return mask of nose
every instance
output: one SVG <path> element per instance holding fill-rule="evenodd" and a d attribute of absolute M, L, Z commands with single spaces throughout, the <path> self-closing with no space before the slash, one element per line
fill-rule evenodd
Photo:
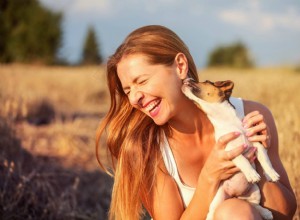
<path fill-rule="evenodd" d="M 137 90 L 131 90 L 129 97 L 129 100 L 132 106 L 137 107 L 142 107 L 142 100 L 144 96 L 144 95 L 141 91 Z"/>

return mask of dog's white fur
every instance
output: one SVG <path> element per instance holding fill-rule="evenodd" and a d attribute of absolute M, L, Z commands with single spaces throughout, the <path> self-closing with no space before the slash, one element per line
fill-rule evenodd
<path fill-rule="evenodd" d="M 231 150 L 236 147 L 245 144 L 249 146 L 251 145 L 244 134 L 245 134 L 245 130 L 242 125 L 241 121 L 238 117 L 235 110 L 227 100 L 220 103 L 213 103 L 207 102 L 199 98 L 192 93 L 191 88 L 187 85 L 183 85 L 182 90 L 187 97 L 200 105 L 202 110 L 207 114 L 207 116 L 213 125 L 215 130 L 215 139 L 216 141 L 222 136 L 231 132 L 241 132 L 240 136 L 232 141 L 227 145 L 225 150 Z M 240 155 L 232 160 L 236 166 L 240 169 L 250 184 L 246 193 L 237 197 L 246 200 L 255 206 L 264 219 L 273 219 L 272 213 L 267 209 L 259 205 L 261 197 L 260 191 L 256 183 L 260 180 L 260 176 L 255 169 L 254 164 L 250 164 L 248 160 L 242 155 Z M 223 181 L 220 186 L 211 204 L 210 205 L 209 212 L 206 219 L 209 220 L 213 219 L 214 212 L 218 205 L 228 198 L 232 197 L 230 188 L 238 185 L 229 181 L 239 182 L 239 184 L 243 184 L 239 174 L 235 177 L 233 176 L 232 180 L 227 180 L 230 182 Z M 267 154 L 267 151 L 261 143 L 257 142 L 251 144 L 257 148 L 257 158 L 263 169 L 267 180 L 278 181 L 279 176 L 272 166 Z"/>

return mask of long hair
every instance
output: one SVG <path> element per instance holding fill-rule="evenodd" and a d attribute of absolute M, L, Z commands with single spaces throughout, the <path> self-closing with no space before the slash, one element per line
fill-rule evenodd
<path fill-rule="evenodd" d="M 148 57 L 150 64 L 162 64 L 168 66 L 172 65 L 176 56 L 180 51 L 187 57 L 189 70 L 188 75 L 198 81 L 197 70 L 191 55 L 187 47 L 181 39 L 172 31 L 165 27 L 157 25 L 151 25 L 139 28 L 132 32 L 117 49 L 115 53 L 110 57 L 107 63 L 107 76 L 111 102 L 110 108 L 107 114 L 99 126 L 96 137 L 96 153 L 98 161 L 101 167 L 107 171 L 104 167 L 99 157 L 99 142 L 101 137 L 106 133 L 106 146 L 111 156 L 112 166 L 114 178 L 114 182 L 109 217 L 110 219 L 123 220 L 138 220 L 142 213 L 142 202 L 152 209 L 148 194 L 155 183 L 155 177 L 161 158 L 160 146 L 163 136 L 164 128 L 168 125 L 160 126 L 156 125 L 151 118 L 140 111 L 132 107 L 123 89 L 117 74 L 117 65 L 124 56 L 132 54 L 142 54 Z"/>

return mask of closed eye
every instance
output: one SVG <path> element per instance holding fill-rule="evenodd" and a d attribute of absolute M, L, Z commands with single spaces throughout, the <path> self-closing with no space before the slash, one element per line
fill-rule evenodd
<path fill-rule="evenodd" d="M 147 81 L 147 79 L 144 79 L 140 81 L 139 80 L 138 84 L 141 85 L 145 84 Z"/>
<path fill-rule="evenodd" d="M 126 94 L 125 95 L 129 96 L 128 95 L 130 94 L 130 90 L 128 89 L 122 91 Z"/>

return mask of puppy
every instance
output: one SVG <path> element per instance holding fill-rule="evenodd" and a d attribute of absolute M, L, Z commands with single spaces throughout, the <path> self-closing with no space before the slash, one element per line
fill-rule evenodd
<path fill-rule="evenodd" d="M 257 148 L 257 157 L 263 169 L 267 180 L 278 181 L 279 177 L 278 173 L 274 170 L 268 157 L 266 149 L 258 142 L 254 143 L 250 143 L 245 136 L 245 130 L 242 125 L 242 121 L 239 119 L 233 106 L 229 101 L 234 85 L 232 81 L 220 81 L 215 83 L 208 81 L 196 83 L 191 79 L 185 79 L 182 87 L 182 91 L 189 99 L 193 100 L 195 104 L 207 114 L 207 116 L 213 125 L 215 133 L 215 139 L 217 140 L 224 135 L 231 132 L 239 132 L 242 134 L 226 146 L 225 150 L 231 150 L 238 146 L 245 144 L 249 146 L 253 146 Z M 206 219 L 209 220 L 213 219 L 214 212 L 218 205 L 228 198 L 235 197 L 246 200 L 255 206 L 264 219 L 273 219 L 272 213 L 267 209 L 259 205 L 261 197 L 260 191 L 256 183 L 260 180 L 260 176 L 255 169 L 255 165 L 250 163 L 242 154 L 232 160 L 234 163 L 241 171 L 233 176 L 229 179 L 222 182 L 219 187 L 217 192 L 211 204 L 210 205 L 209 212 Z"/>

